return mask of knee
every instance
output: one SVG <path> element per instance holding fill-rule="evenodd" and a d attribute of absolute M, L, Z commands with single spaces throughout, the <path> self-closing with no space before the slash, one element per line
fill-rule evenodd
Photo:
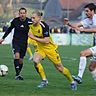
<path fill-rule="evenodd" d="M 20 54 L 18 52 L 13 55 L 15 55 L 15 59 L 19 59 L 20 58 Z"/>
<path fill-rule="evenodd" d="M 56 65 L 57 70 L 60 72 L 64 71 L 63 70 L 63 66 L 61 64 L 57 64 L 59 65 Z"/>
<path fill-rule="evenodd" d="M 89 65 L 89 71 L 94 71 L 94 70 L 96 67 L 96 61 L 91 61 Z"/>
<path fill-rule="evenodd" d="M 85 56 L 85 54 L 82 50 L 80 53 L 80 57 Z"/>
<path fill-rule="evenodd" d="M 17 55 L 15 55 L 15 59 L 19 59 L 19 56 Z"/>
<path fill-rule="evenodd" d="M 36 66 L 39 62 L 39 59 L 37 58 L 33 58 L 33 61 Z"/>

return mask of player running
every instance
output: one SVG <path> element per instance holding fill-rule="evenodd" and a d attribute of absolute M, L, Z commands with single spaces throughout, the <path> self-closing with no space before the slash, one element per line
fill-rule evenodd
<path fill-rule="evenodd" d="M 58 71 L 62 73 L 70 82 L 72 90 L 76 90 L 77 88 L 76 82 L 73 79 L 68 69 L 63 66 L 61 62 L 61 60 L 59 54 L 57 50 L 57 45 L 53 44 L 55 43 L 53 42 L 49 32 L 49 27 L 45 22 L 41 21 L 41 13 L 38 11 L 34 11 L 32 14 L 32 19 L 33 23 L 30 27 L 29 33 L 29 37 L 35 40 L 36 40 L 37 44 L 38 44 L 36 52 L 34 54 L 33 61 L 36 69 L 40 76 L 42 80 L 40 84 L 39 83 L 38 87 L 41 88 L 47 85 L 48 83 L 48 81 L 45 74 L 43 67 L 40 62 L 41 62 L 41 60 L 45 58 L 47 56 L 49 59 L 50 60 L 54 63 L 54 65 Z"/>

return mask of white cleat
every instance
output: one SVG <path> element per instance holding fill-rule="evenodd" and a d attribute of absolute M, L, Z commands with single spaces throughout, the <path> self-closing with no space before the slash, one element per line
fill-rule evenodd
<path fill-rule="evenodd" d="M 36 87 L 41 88 L 42 88 L 48 85 L 48 80 L 42 80 L 40 84 Z"/>
<path fill-rule="evenodd" d="M 75 82 L 71 83 L 71 89 L 73 90 L 77 90 L 77 83 L 74 81 Z"/>

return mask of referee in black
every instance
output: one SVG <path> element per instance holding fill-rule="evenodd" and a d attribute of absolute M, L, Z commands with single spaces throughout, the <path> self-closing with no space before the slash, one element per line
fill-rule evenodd
<path fill-rule="evenodd" d="M 27 46 L 27 42 L 29 29 L 29 25 L 33 23 L 32 22 L 31 19 L 30 19 L 26 17 L 27 13 L 27 10 L 24 8 L 20 8 L 19 11 L 19 16 L 18 17 L 13 19 L 10 26 L 3 36 L 1 40 L 0 39 L 0 44 L 1 44 L 11 31 L 14 27 L 14 33 L 12 43 L 12 47 L 14 54 L 14 65 L 16 73 L 15 79 L 18 80 L 23 80 L 23 78 L 20 74 L 21 70 L 23 66 L 23 59 L 26 53 Z"/>

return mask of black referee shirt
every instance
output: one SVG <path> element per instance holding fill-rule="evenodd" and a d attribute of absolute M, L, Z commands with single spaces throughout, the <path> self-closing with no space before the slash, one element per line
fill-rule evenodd
<path fill-rule="evenodd" d="M 30 23 L 31 25 L 32 23 L 31 19 L 30 19 L 26 17 L 27 18 L 23 21 L 19 19 L 21 18 L 19 17 L 16 18 L 15 17 L 11 23 L 10 27 L 8 29 L 5 33 L 3 37 L 1 38 L 5 39 L 9 33 L 10 33 L 13 28 L 14 28 L 14 31 L 13 40 L 17 40 L 23 43 L 24 42 L 26 42 L 28 38 L 29 27 Z"/>

